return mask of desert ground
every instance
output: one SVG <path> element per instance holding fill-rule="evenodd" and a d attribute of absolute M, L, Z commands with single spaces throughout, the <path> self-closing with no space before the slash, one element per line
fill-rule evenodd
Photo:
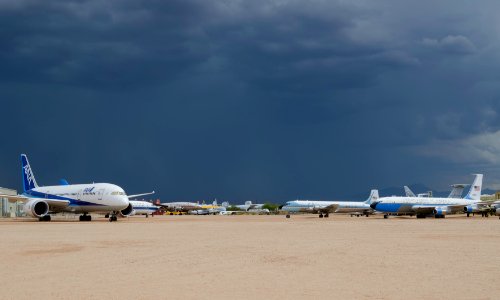
<path fill-rule="evenodd" d="M 313 215 L 296 215 L 286 220 L 284 216 L 158 216 L 148 218 L 137 216 L 111 223 L 103 218 L 88 222 L 78 222 L 76 218 L 56 218 L 51 222 L 40 222 L 28 219 L 0 219 L 2 261 L 0 265 L 0 299 L 153 299 L 303 299 L 500 299 L 500 220 L 496 217 L 484 218 L 478 217 L 450 216 L 445 219 L 418 219 L 406 217 L 396 217 L 385 220 L 381 216 L 357 217 L 334 215 L 325 220 Z"/>

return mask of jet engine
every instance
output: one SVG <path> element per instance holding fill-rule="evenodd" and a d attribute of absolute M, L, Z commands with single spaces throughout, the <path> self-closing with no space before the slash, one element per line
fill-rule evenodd
<path fill-rule="evenodd" d="M 120 216 L 124 217 L 133 216 L 131 215 L 135 214 L 135 210 L 134 210 L 132 205 L 130 202 L 129 205 L 124 209 L 120 211 Z"/>
<path fill-rule="evenodd" d="M 49 212 L 49 206 L 46 201 L 35 199 L 33 199 L 24 204 L 23 211 L 28 215 L 32 217 L 36 217 L 38 218 L 46 216 Z"/>
<path fill-rule="evenodd" d="M 496 216 L 500 216 L 500 208 L 497 208 L 496 211 Z"/>
<path fill-rule="evenodd" d="M 434 210 L 434 215 L 437 217 L 443 217 L 447 214 L 447 210 L 446 208 L 438 207 Z"/>
<path fill-rule="evenodd" d="M 475 213 L 479 212 L 479 210 L 476 205 L 469 205 L 465 207 L 464 208 L 464 213 Z"/>

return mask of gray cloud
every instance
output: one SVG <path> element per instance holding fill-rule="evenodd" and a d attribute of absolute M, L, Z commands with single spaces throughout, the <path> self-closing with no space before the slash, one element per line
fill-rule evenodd
<path fill-rule="evenodd" d="M 457 36 L 450 35 L 438 40 L 439 39 L 424 38 L 422 42 L 425 46 L 432 48 L 451 54 L 472 54 L 477 51 L 476 46 L 466 37 L 459 35 Z"/>
<path fill-rule="evenodd" d="M 35 167 L 50 172 L 40 180 L 49 183 L 63 176 L 75 181 L 101 180 L 116 181 L 133 191 L 156 188 L 162 197 L 192 199 L 215 196 L 243 201 L 248 198 L 285 200 L 296 197 L 349 197 L 349 191 L 417 182 L 446 186 L 453 174 L 477 172 L 480 167 L 492 172 L 500 167 L 493 158 L 497 147 L 487 148 L 500 129 L 498 118 L 498 61 L 497 2 L 487 1 L 481 6 L 464 1 L 406 3 L 388 0 L 375 2 L 358 1 L 237 1 L 211 3 L 203 1 L 2 1 L 0 6 L 0 98 L 7 124 L 17 124 L 1 132 L 10 142 L 0 151 L 4 170 L 17 170 L 17 155 L 21 152 L 33 153 Z M 486 159 L 462 162 L 466 153 L 485 153 Z M 0 178 L 7 186 L 17 184 L 17 176 L 2 174 Z M 464 146 L 464 141 L 475 141 L 473 149 Z M 448 155 L 456 147 L 469 150 Z M 488 174 L 492 181 L 500 184 L 500 177 Z"/>

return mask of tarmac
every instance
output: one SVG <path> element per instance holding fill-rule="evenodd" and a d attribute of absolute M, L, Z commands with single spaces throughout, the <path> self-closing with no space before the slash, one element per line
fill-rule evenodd
<path fill-rule="evenodd" d="M 274 216 L 157 216 L 148 218 L 136 216 L 111 223 L 103 218 L 96 218 L 91 222 L 78 222 L 77 218 L 56 218 L 49 222 L 26 219 L 0 219 L 2 261 L 0 265 L 0 299 L 153 299 L 319 299 L 498 299 L 500 294 L 500 221 L 497 216 L 488 218 L 457 216 L 448 216 L 444 219 L 397 217 L 384 219 L 380 216 L 356 217 L 333 215 L 326 219 L 320 219 L 314 215 L 294 215 L 288 220 L 283 215 Z"/>

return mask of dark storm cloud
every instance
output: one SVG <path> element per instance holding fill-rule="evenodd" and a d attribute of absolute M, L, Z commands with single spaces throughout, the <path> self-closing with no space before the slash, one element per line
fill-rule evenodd
<path fill-rule="evenodd" d="M 391 186 L 413 182 L 445 184 L 454 177 L 480 171 L 497 169 L 495 138 L 499 129 L 499 66 L 496 10 L 500 7 L 496 2 L 486 1 L 479 5 L 464 1 L 309 1 L 203 1 L 0 1 L 0 101 L 4 107 L 5 125 L 1 133 L 11 141 L 1 152 L 5 170 L 17 169 L 14 158 L 20 152 L 34 153 L 41 170 L 54 170 L 45 180 L 51 182 L 66 174 L 79 182 L 98 180 L 116 181 L 134 192 L 156 187 L 162 197 L 190 199 L 217 196 L 241 201 L 249 198 L 283 200 L 293 197 L 345 197 L 381 185 Z M 2 185 L 15 185 L 17 177 L 1 174 Z M 500 178 L 488 174 L 493 184 L 500 184 Z M 65 163 L 77 159 L 69 172 Z"/>

